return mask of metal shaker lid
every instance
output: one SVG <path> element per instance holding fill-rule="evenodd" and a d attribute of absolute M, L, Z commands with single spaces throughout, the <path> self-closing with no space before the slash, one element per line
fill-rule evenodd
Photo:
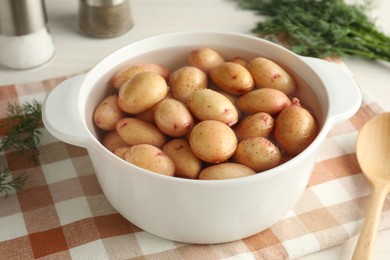
<path fill-rule="evenodd" d="M 23 35 L 30 34 L 41 29 L 46 26 L 47 20 L 47 16 L 45 8 L 44 0 L 0 0 L 0 34 L 12 36 L 19 36 Z"/>
<path fill-rule="evenodd" d="M 121 4 L 126 1 L 124 0 L 80 0 L 89 6 L 96 7 L 113 6 Z"/>

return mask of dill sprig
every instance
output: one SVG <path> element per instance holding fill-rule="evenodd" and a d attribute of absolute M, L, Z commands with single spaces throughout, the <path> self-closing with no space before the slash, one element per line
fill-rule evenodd
<path fill-rule="evenodd" d="M 29 160 L 36 166 L 38 162 L 38 156 L 39 154 L 38 145 L 40 141 L 41 133 L 38 127 L 42 126 L 42 121 L 41 104 L 35 100 L 31 103 L 27 102 L 22 105 L 7 103 L 7 116 L 0 124 L 0 151 L 6 151 L 11 150 L 15 151 L 17 156 L 21 156 L 27 153 Z M 22 189 L 27 181 L 28 177 L 25 173 L 23 173 L 14 179 L 11 178 L 11 169 L 8 167 L 4 167 L 0 172 L 0 195 L 5 193 L 5 197 L 13 189 L 16 191 Z"/>
<path fill-rule="evenodd" d="M 0 126 L 3 131 L 5 131 L 4 135 L 0 137 L 0 151 L 14 150 L 19 157 L 26 152 L 28 153 L 28 157 L 34 164 L 36 167 L 38 160 L 37 159 L 39 152 L 37 147 L 40 141 L 41 133 L 39 128 L 42 124 L 41 108 L 41 104 L 35 100 L 31 103 L 27 102 L 22 105 L 18 105 L 9 103 L 7 105 L 7 117 Z"/>
<path fill-rule="evenodd" d="M 371 6 L 371 1 L 365 1 L 359 5 L 353 5 L 347 4 L 342 0 L 235 0 L 241 8 L 257 11 L 255 12 L 268 18 L 263 21 L 258 22 L 252 31 L 259 36 L 264 38 L 282 43 L 296 53 L 301 55 L 321 58 L 333 56 L 357 56 L 372 59 L 390 61 L 390 37 L 386 35 L 378 29 L 374 21 L 369 18 L 366 12 Z"/>
<path fill-rule="evenodd" d="M 6 198 L 8 194 L 12 189 L 16 191 L 22 189 L 24 186 L 28 178 L 25 173 L 22 174 L 18 176 L 14 179 L 10 179 L 11 172 L 10 168 L 4 167 L 0 172 L 0 195 L 4 193 Z"/>

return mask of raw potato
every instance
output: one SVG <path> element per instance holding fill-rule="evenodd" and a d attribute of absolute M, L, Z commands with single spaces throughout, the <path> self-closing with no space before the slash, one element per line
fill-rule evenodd
<path fill-rule="evenodd" d="M 236 63 L 237 63 L 245 67 L 247 66 L 248 62 L 248 61 L 243 58 L 239 57 L 235 57 L 230 61 Z"/>
<path fill-rule="evenodd" d="M 239 143 L 235 152 L 232 158 L 233 161 L 247 166 L 251 168 L 257 172 L 261 172 L 272 168 L 280 164 L 281 158 L 281 153 L 277 146 L 272 143 L 271 141 L 266 138 L 262 137 L 253 137 L 244 140 Z"/>
<path fill-rule="evenodd" d="M 107 132 L 104 136 L 103 135 L 102 142 L 103 146 L 107 148 L 109 151 L 114 152 L 117 148 L 125 146 L 127 146 L 127 143 L 121 138 L 116 130 L 115 130 Z"/>
<path fill-rule="evenodd" d="M 233 154 L 237 146 L 237 139 L 235 134 L 231 128 L 225 124 L 219 121 L 213 120 L 206 120 L 198 123 L 192 130 L 189 137 L 189 144 L 193 152 L 197 157 L 206 162 L 213 163 L 218 163 L 223 162 L 230 158 Z"/>
<path fill-rule="evenodd" d="M 256 173 L 255 171 L 248 167 L 244 165 L 235 163 L 223 163 L 215 165 L 214 165 L 207 167 L 201 171 L 199 175 L 199 179 L 204 180 L 219 180 L 235 178 L 243 177 L 252 175 Z"/>
<path fill-rule="evenodd" d="M 118 106 L 117 102 L 118 96 L 116 95 L 111 95 L 107 97 L 103 99 L 103 100 L 98 106 L 95 110 L 94 115 L 94 121 L 95 123 L 100 129 L 108 131 L 116 129 L 115 128 L 115 126 L 118 120 L 126 116 L 126 113 Z"/>
<path fill-rule="evenodd" d="M 186 66 L 176 70 L 170 74 L 169 83 L 174 98 L 184 103 L 186 102 L 188 98 L 194 91 L 207 88 L 208 81 L 207 74 L 203 71 L 196 67 L 192 66 Z"/>
<path fill-rule="evenodd" d="M 164 133 L 170 136 L 175 137 L 180 137 L 188 134 L 194 125 L 194 120 L 192 115 L 185 105 L 181 102 L 175 99 L 165 99 L 157 105 L 154 111 L 154 119 L 155 123 L 160 130 Z"/>
<path fill-rule="evenodd" d="M 215 90 L 215 91 L 221 94 L 227 98 L 233 105 L 235 105 L 239 97 L 239 96 L 231 94 L 223 90 L 219 89 Z M 240 112 L 239 110 L 238 112 Z"/>
<path fill-rule="evenodd" d="M 236 129 L 236 133 L 239 139 L 242 140 L 252 137 L 264 137 L 268 138 L 273 130 L 274 125 L 274 121 L 273 117 L 268 114 L 264 112 L 260 112 L 255 114 L 247 116 L 239 122 Z"/>
<path fill-rule="evenodd" d="M 124 155 L 128 150 L 131 147 L 127 146 L 122 146 L 124 147 L 119 147 L 113 151 L 115 155 L 116 155 L 121 158 L 124 159 Z"/>
<path fill-rule="evenodd" d="M 185 178 L 193 179 L 197 179 L 202 166 L 202 162 L 199 158 L 195 156 L 186 140 L 182 139 L 174 139 L 166 143 L 163 147 L 163 151 L 174 161 L 175 165 L 175 176 Z"/>
<path fill-rule="evenodd" d="M 166 136 L 154 125 L 135 118 L 124 118 L 119 120 L 116 126 L 116 129 L 119 135 L 124 141 L 128 145 L 130 146 L 138 144 L 149 144 L 153 145 L 157 147 L 161 147 L 165 144 L 166 140 Z"/>
<path fill-rule="evenodd" d="M 152 145 L 148 144 L 140 144 L 138 145 L 131 146 L 128 150 L 124 155 L 124 159 L 129 162 L 137 166 L 150 171 L 161 174 L 169 176 L 174 176 L 175 168 L 174 163 L 170 157 L 160 149 Z"/>
<path fill-rule="evenodd" d="M 164 66 L 159 64 L 151 63 L 142 63 L 140 64 L 131 65 L 127 67 L 126 67 L 115 74 L 112 79 L 112 83 L 115 88 L 118 89 L 125 83 L 137 74 L 141 72 L 145 72 L 146 71 L 158 73 L 160 75 L 166 80 L 168 79 L 170 73 L 168 69 Z"/>
<path fill-rule="evenodd" d="M 248 114 L 252 114 L 260 112 L 264 112 L 273 115 L 277 114 L 285 108 L 291 104 L 291 101 L 287 95 L 280 91 L 275 89 L 269 88 L 262 88 L 260 89 L 256 89 L 239 97 L 237 101 L 237 105 L 241 112 Z"/>
<path fill-rule="evenodd" d="M 154 106 L 166 96 L 168 92 L 168 87 L 166 82 L 163 77 L 158 74 L 154 72 L 142 72 L 137 74 L 120 88 L 119 93 L 118 104 L 122 110 L 130 114 L 136 114 L 144 112 L 150 109 Z"/>
<path fill-rule="evenodd" d="M 287 154 L 292 155 L 296 155 L 303 151 L 306 147 L 310 145 L 317 135 L 318 133 L 318 127 L 317 122 L 313 115 L 307 110 L 301 106 L 298 99 L 294 98 L 292 104 L 284 109 L 276 118 L 275 122 L 274 137 L 280 146 Z"/>
<path fill-rule="evenodd" d="M 229 126 L 234 125 L 238 120 L 238 114 L 237 110 L 230 100 L 223 95 L 213 90 L 209 89 L 203 89 L 195 92 L 189 97 L 187 101 L 187 105 L 189 109 L 196 118 L 200 120 L 216 120 L 224 123 Z"/>
<path fill-rule="evenodd" d="M 194 50 L 189 54 L 188 59 L 189 64 L 198 68 L 207 73 L 213 68 L 225 62 L 225 59 L 216 51 L 210 48 L 201 48 Z"/>
<path fill-rule="evenodd" d="M 218 88 L 217 90 L 214 90 L 226 97 L 234 106 L 235 107 L 238 114 L 238 118 L 240 121 L 241 116 L 241 112 L 238 108 L 236 104 L 237 100 L 238 100 L 239 96 L 231 94 L 225 91 Z"/>
<path fill-rule="evenodd" d="M 135 118 L 139 119 L 146 122 L 153 124 L 155 123 L 154 118 L 154 112 L 157 105 L 153 107 L 152 108 L 145 111 L 141 113 L 135 114 L 134 117 Z"/>
<path fill-rule="evenodd" d="M 296 84 L 294 79 L 280 66 L 274 62 L 268 59 L 262 57 L 258 57 L 249 61 L 247 68 L 251 74 L 255 82 L 257 88 L 270 88 L 277 89 L 281 91 L 287 95 L 291 95 L 295 92 L 296 88 Z"/>
<path fill-rule="evenodd" d="M 250 73 L 246 68 L 241 65 L 237 63 L 231 62 L 226 62 L 214 68 L 209 71 L 209 75 L 212 81 L 219 87 L 227 92 L 232 94 L 239 95 L 246 93 L 252 90 L 254 86 L 254 81 Z"/>
<path fill-rule="evenodd" d="M 154 118 L 154 113 L 155 109 L 158 105 L 160 103 L 167 99 L 172 98 L 173 98 L 171 92 L 168 92 L 164 99 L 157 103 L 157 105 L 156 105 L 150 109 L 147 110 L 141 113 L 135 114 L 134 117 L 135 118 L 142 120 L 146 122 L 154 124 L 155 123 Z"/>

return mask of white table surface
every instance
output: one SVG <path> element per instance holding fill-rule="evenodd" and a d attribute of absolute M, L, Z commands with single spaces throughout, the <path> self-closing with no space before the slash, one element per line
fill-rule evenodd
<path fill-rule="evenodd" d="M 139 39 L 167 32 L 194 30 L 210 30 L 249 33 L 251 29 L 260 18 L 252 12 L 239 9 L 234 2 L 227 0 L 144 0 L 132 0 L 131 3 L 134 26 L 129 32 L 119 37 L 107 39 L 97 39 L 89 37 L 82 33 L 78 26 L 78 0 L 59 1 L 51 0 L 46 2 L 46 9 L 48 14 L 50 30 L 56 49 L 56 53 L 52 60 L 41 67 L 29 70 L 11 70 L 0 67 L 0 85 L 34 81 L 86 71 L 107 54 L 127 44 Z M 357 58 L 349 58 L 344 61 L 357 79 L 360 86 L 373 96 L 386 111 L 390 111 L 390 63 L 369 61 Z M 356 242 L 356 237 L 342 245 L 305 256 L 300 260 L 319 259 L 350 259 Z M 381 29 L 390 36 L 390 0 L 376 0 L 372 15 Z M 384 230 L 378 233 L 375 252 L 375 259 L 390 259 L 390 230 Z"/>

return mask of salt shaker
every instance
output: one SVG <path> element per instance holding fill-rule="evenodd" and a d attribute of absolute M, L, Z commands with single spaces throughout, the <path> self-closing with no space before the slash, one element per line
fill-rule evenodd
<path fill-rule="evenodd" d="M 55 47 L 48 29 L 47 22 L 48 22 L 44 0 L 0 0 L 0 64 L 6 67 L 16 69 L 30 69 L 41 65 L 45 63 L 53 57 L 55 51 Z"/>
<path fill-rule="evenodd" d="M 119 36 L 127 32 L 133 25 L 133 23 L 131 15 L 130 4 L 128 0 L 79 0 L 79 26 L 88 35 L 99 38 L 107 38 Z"/>

